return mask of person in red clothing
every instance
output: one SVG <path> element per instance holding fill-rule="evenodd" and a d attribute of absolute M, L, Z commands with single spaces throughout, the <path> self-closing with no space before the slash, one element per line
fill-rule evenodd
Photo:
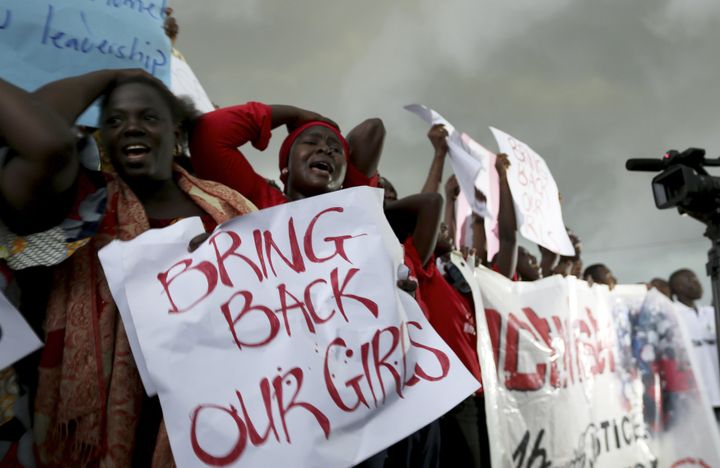
<path fill-rule="evenodd" d="M 482 380 L 478 354 L 474 304 L 471 296 L 454 288 L 436 264 L 436 258 L 447 257 L 455 248 L 447 225 L 441 231 L 434 249 L 434 255 L 424 259 L 415 253 L 416 245 L 412 238 L 405 241 L 406 256 L 411 259 L 418 281 L 416 296 L 427 307 L 430 322 L 438 333 L 453 350 L 471 373 L 481 382 Z M 471 395 L 440 419 L 441 436 L 440 466 L 472 467 L 489 466 L 489 448 L 484 413 L 484 401 L 481 388 L 476 395 Z M 434 157 L 422 190 L 423 194 L 437 194 L 441 180 L 445 158 L 447 154 L 447 132 L 442 125 L 435 125 L 428 131 L 428 137 L 434 149 Z M 509 255 L 502 254 L 498 256 L 513 263 L 515 259 L 514 244 Z M 501 213 L 504 205 L 508 205 L 507 200 L 501 200 Z M 508 207 L 512 210 L 512 199 Z M 449 264 L 448 271 L 454 267 Z"/>
<path fill-rule="evenodd" d="M 193 166 L 198 176 L 217 181 L 238 191 L 250 200 L 260 209 L 348 187 L 364 185 L 377 186 L 377 167 L 385 134 L 382 121 L 370 118 L 353 129 L 346 140 L 333 122 L 314 112 L 287 105 L 268 105 L 256 102 L 246 104 L 219 109 L 204 115 L 196 122 L 190 140 L 190 148 Z M 281 146 L 279 161 L 280 177 L 285 189 L 280 191 L 256 172 L 238 147 L 250 142 L 257 149 L 264 150 L 270 141 L 272 130 L 285 124 L 290 133 Z"/>

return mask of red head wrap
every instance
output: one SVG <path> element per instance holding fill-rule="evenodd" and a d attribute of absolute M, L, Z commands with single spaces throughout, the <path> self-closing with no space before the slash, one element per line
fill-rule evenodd
<path fill-rule="evenodd" d="M 286 137 L 281 146 L 279 154 L 279 168 L 281 172 L 280 178 L 283 183 L 287 183 L 287 174 L 283 174 L 282 170 L 288 167 L 290 151 L 293 144 L 300 134 L 310 127 L 319 126 L 330 129 L 338 138 L 343 146 L 343 150 L 346 161 L 347 161 L 350 151 L 349 145 L 344 137 L 337 128 L 326 122 L 322 121 L 311 121 L 302 125 L 294 130 Z"/>

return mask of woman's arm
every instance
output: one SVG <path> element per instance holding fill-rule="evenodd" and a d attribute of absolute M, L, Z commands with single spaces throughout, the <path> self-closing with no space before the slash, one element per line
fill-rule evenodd
<path fill-rule="evenodd" d="M 407 220 L 412 226 L 413 242 L 424 267 L 433 254 L 437 240 L 441 217 L 443 199 L 441 195 L 434 193 L 412 195 L 395 201 L 385 203 L 385 211 L 387 218 L 399 217 Z"/>
<path fill-rule="evenodd" d="M 497 266 L 500 273 L 509 278 L 514 276 L 517 264 L 517 229 L 513 199 L 509 186 L 507 178 L 507 169 L 510 164 L 506 154 L 498 154 L 496 161 L 496 169 L 498 173 L 500 186 L 498 222 L 499 244 L 499 250 L 497 258 Z"/>
<path fill-rule="evenodd" d="M 70 127 L 59 114 L 39 98 L 5 81 L 0 78 L 0 139 L 10 148 L 0 170 L 0 196 L 2 200 L 3 219 L 8 226 L 19 234 L 46 229 L 57 223 L 64 213 L 57 213 L 68 202 L 63 195 L 70 191 L 77 175 L 78 161 L 75 149 L 75 137 Z"/>

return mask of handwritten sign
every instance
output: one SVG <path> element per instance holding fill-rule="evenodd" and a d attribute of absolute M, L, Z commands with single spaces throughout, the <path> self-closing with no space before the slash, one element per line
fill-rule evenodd
<path fill-rule="evenodd" d="M 150 376 L 159 395 L 175 460 L 180 467 L 215 465 L 250 466 L 282 466 L 291 460 L 294 466 L 352 466 L 433 421 L 471 394 L 479 385 L 430 326 L 412 297 L 395 287 L 403 253 L 382 212 L 382 191 L 361 186 L 264 210 L 231 221 L 219 227 L 195 253 L 187 253 L 187 239 L 197 233 L 197 224 L 188 219 L 156 233 L 151 231 L 130 242 L 121 243 L 122 285 L 111 289 L 114 295 L 124 289 L 133 324 Z"/>
<path fill-rule="evenodd" d="M 494 171 L 494 154 L 484 148 L 465 134 L 456 130 L 454 126 L 432 108 L 419 104 L 411 104 L 403 108 L 417 115 L 427 123 L 431 125 L 440 124 L 444 125 L 448 133 L 448 152 L 453 170 L 456 176 L 462 192 L 472 207 L 473 211 L 485 218 L 494 221 L 497 217 L 497 211 L 493 212 L 488 208 L 495 203 L 492 199 L 491 182 L 490 174 Z M 476 187 L 486 198 L 486 202 L 481 202 L 475 195 Z"/>
<path fill-rule="evenodd" d="M 687 343 L 677 325 L 667 321 L 674 305 L 655 291 L 644 291 L 641 301 L 637 301 L 637 288 L 625 288 L 628 300 L 602 285 L 589 286 L 583 281 L 555 276 L 531 283 L 514 282 L 481 266 L 474 273 L 474 286 L 480 294 L 478 314 L 484 313 L 486 320 L 479 321 L 478 335 L 493 466 L 531 467 L 535 466 L 638 467 L 720 466 L 720 436 L 710 408 L 692 379 L 693 367 L 685 357 Z M 697 464 L 683 463 L 693 459 Z"/>
<path fill-rule="evenodd" d="M 575 251 L 567 232 L 563 221 L 557 186 L 544 160 L 526 144 L 495 128 L 489 127 L 497 141 L 500 151 L 507 154 L 511 163 L 508 173 L 508 182 L 513 196 L 518 228 L 522 236 L 556 253 L 573 257 Z"/>
<path fill-rule="evenodd" d="M 1 292 L 0 295 L 0 369 L 6 368 L 41 347 L 42 343 L 22 317 L 20 313 L 8 300 Z"/>
<path fill-rule="evenodd" d="M 16 85 L 31 91 L 51 81 L 100 69 L 133 68 L 142 68 L 169 84 L 171 55 L 170 42 L 163 32 L 164 10 L 168 0 L 77 0 L 73 1 L 49 0 L 5 0 L 0 6 L 0 55 L 3 59 L 2 77 Z M 98 110 L 95 106 L 83 114 L 79 122 L 86 125 L 97 126 Z"/>

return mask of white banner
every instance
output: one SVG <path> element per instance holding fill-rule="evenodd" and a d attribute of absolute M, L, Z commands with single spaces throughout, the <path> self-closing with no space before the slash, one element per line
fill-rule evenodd
<path fill-rule="evenodd" d="M 448 132 L 448 153 L 453 170 L 456 176 L 462 192 L 472 207 L 473 211 L 493 222 L 497 217 L 497 211 L 493 212 L 489 209 L 497 203 L 492 199 L 493 195 L 491 188 L 491 173 L 495 171 L 494 166 L 494 153 L 488 151 L 465 134 L 457 131 L 454 126 L 438 113 L 426 106 L 419 104 L 411 104 L 403 108 L 417 115 L 430 125 L 443 124 Z M 476 188 L 487 198 L 485 203 L 478 201 L 475 195 Z"/>
<path fill-rule="evenodd" d="M 122 246 L 101 259 L 122 264 L 121 283 L 111 287 L 117 301 L 127 300 L 133 323 L 125 322 L 126 328 L 135 327 L 139 343 L 149 376 L 159 395 L 174 457 L 178 467 L 215 465 L 332 467 L 354 465 L 433 421 L 471 394 L 479 385 L 430 326 L 412 297 L 396 288 L 397 272 L 402 260 L 402 250 L 384 217 L 381 190 L 359 187 L 283 205 L 240 217 L 221 226 L 193 254 L 187 253 L 187 240 L 198 233 L 196 220 L 185 220 L 161 231 L 150 231 L 130 242 L 110 244 Z"/>
<path fill-rule="evenodd" d="M 511 164 L 507 176 L 514 201 L 518 229 L 523 237 L 552 251 L 567 256 L 575 256 L 575 251 L 567 233 L 563 220 L 557 185 L 542 157 L 524 143 L 495 128 L 489 127 L 497 141 L 500 152 L 508 155 Z"/>
<path fill-rule="evenodd" d="M 41 347 L 42 343 L 29 326 L 20 313 L 8 300 L 0 291 L 0 369 L 4 369 Z"/>
<path fill-rule="evenodd" d="M 484 309 L 486 321 L 478 321 L 479 344 L 493 467 L 703 467 L 720 466 L 720 440 L 710 407 L 694 383 L 681 329 L 668 315 L 673 308 L 673 304 L 654 290 L 645 296 L 631 287 L 610 294 L 606 287 L 598 285 L 591 288 L 584 281 L 556 276 L 530 283 L 514 282 L 481 266 L 475 271 L 476 285 L 479 289 Z"/>

